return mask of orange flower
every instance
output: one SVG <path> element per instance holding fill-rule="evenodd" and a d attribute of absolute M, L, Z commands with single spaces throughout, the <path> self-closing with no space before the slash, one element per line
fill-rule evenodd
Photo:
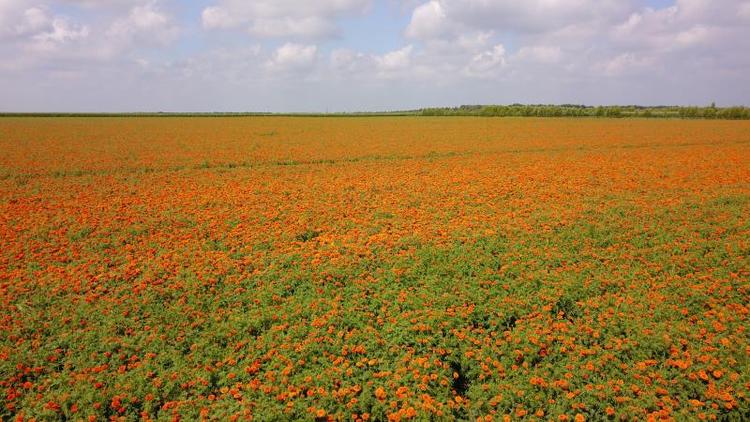
<path fill-rule="evenodd" d="M 57 412 L 74 411 L 96 419 L 138 416 L 146 420 L 153 405 L 168 418 L 225 413 L 228 408 L 241 409 L 235 419 L 292 418 L 302 408 L 314 419 L 352 414 L 354 420 L 446 419 L 484 409 L 495 419 L 556 417 L 560 409 L 569 409 L 577 420 L 602 405 L 610 418 L 620 413 L 660 419 L 686 414 L 705 419 L 735 418 L 748 412 L 747 347 L 750 313 L 746 298 L 750 163 L 750 121 L 572 119 L 376 118 L 327 119 L 259 116 L 238 118 L 0 118 L 0 331 L 4 414 L 40 419 Z M 690 401 L 668 393 L 680 386 L 691 388 Z M 362 391 L 371 391 L 379 403 L 360 416 L 369 399 Z"/>

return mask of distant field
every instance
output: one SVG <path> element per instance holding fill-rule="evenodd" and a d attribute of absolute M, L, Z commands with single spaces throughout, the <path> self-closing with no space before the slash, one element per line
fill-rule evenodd
<path fill-rule="evenodd" d="M 606 420 L 648 418 L 750 420 L 750 121 L 731 121 L 430 117 L 0 118 L 0 418 L 76 419 L 225 419 L 232 415 L 260 420 L 504 419 Z"/>

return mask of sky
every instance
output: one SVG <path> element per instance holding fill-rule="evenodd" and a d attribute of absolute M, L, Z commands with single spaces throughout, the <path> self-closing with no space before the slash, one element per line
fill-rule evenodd
<path fill-rule="evenodd" d="M 381 111 L 467 104 L 542 103 L 676 105 L 750 105 L 750 0 L 200 0 L 0 0 L 0 112 L 248 111 L 297 112 Z"/>

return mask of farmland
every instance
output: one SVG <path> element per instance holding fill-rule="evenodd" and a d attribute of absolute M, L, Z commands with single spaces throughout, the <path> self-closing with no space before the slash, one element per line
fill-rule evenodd
<path fill-rule="evenodd" d="M 196 419 L 473 420 L 625 420 L 655 418 L 741 420 L 750 417 L 750 121 L 432 117 L 330 117 L 48 118 L 8 117 L 0 119 L 0 410 L 1 419 Z"/>

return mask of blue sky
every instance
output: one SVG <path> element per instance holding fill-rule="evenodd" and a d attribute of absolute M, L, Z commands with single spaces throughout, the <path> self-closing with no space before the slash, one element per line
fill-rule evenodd
<path fill-rule="evenodd" d="M 750 104 L 750 0 L 361 0 L 201 0 L 0 0 L 0 111 L 338 111 L 402 109 L 435 106 L 486 103 L 685 104 Z"/>

